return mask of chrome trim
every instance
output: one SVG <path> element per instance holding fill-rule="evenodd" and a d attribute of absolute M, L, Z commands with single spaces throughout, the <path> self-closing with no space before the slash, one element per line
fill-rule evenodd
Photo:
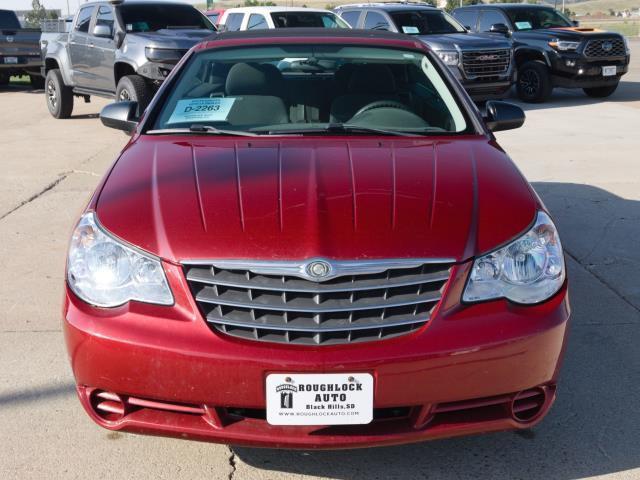
<path fill-rule="evenodd" d="M 422 317 L 419 319 L 414 319 L 378 325 L 346 325 L 343 327 L 329 327 L 323 328 L 322 326 L 314 327 L 299 327 L 287 325 L 285 326 L 277 326 L 270 324 L 264 324 L 245 322 L 230 320 L 222 320 L 217 318 L 214 320 L 207 319 L 207 322 L 217 325 L 225 325 L 243 328 L 259 329 L 266 330 L 306 332 L 320 333 L 359 330 L 373 330 L 385 328 L 424 323 L 429 319 Z"/>
<path fill-rule="evenodd" d="M 381 273 L 387 270 L 396 269 L 415 268 L 425 264 L 448 263 L 455 263 L 455 259 L 448 258 L 428 259 L 412 258 L 400 259 L 362 260 L 332 260 L 317 257 L 301 261 L 262 261 L 240 260 L 196 260 L 182 261 L 183 265 L 207 266 L 221 269 L 236 270 L 247 270 L 255 274 L 264 275 L 280 275 L 293 276 L 311 281 L 320 282 L 343 276 Z M 331 266 L 329 275 L 321 278 L 310 276 L 307 272 L 308 264 L 322 260 Z"/>
<path fill-rule="evenodd" d="M 264 311 L 313 313 L 316 314 L 356 311 L 377 310 L 399 307 L 417 305 L 425 303 L 436 303 L 442 298 L 438 292 L 437 294 L 416 296 L 414 299 L 397 302 L 362 305 L 351 304 L 339 307 L 332 307 L 328 308 L 320 306 L 318 307 L 292 306 L 285 304 L 263 304 L 252 302 L 229 300 L 218 297 L 212 298 L 207 298 L 201 295 L 195 297 L 196 301 L 210 304 Z M 286 329 L 287 325 L 281 326 Z"/>

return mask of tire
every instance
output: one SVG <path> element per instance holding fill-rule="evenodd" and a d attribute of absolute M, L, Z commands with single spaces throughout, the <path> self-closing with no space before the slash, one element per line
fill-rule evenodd
<path fill-rule="evenodd" d="M 42 77 L 38 75 L 30 75 L 30 81 L 32 88 L 40 90 L 45 88 L 44 87 L 45 83 L 45 79 Z"/>
<path fill-rule="evenodd" d="M 122 77 L 119 81 L 116 90 L 116 101 L 136 101 L 138 104 L 138 113 L 141 114 L 151 101 L 153 94 L 152 89 L 145 79 L 138 75 L 128 75 Z"/>
<path fill-rule="evenodd" d="M 48 109 L 52 116 L 58 119 L 65 119 L 70 117 L 73 110 L 74 99 L 72 89 L 65 85 L 59 69 L 52 69 L 47 74 L 45 81 L 45 95 Z"/>
<path fill-rule="evenodd" d="M 0 73 L 0 86 L 5 86 L 9 84 L 10 80 L 10 76 L 6 74 L 2 73 Z"/>
<path fill-rule="evenodd" d="M 584 88 L 583 90 L 586 95 L 593 98 L 603 98 L 608 97 L 614 93 L 618 87 L 619 83 L 614 83 L 616 84 L 605 86 L 600 87 Z"/>
<path fill-rule="evenodd" d="M 521 66 L 518 70 L 517 91 L 518 96 L 522 101 L 530 103 L 541 103 L 547 100 L 551 94 L 552 90 L 551 80 L 547 66 L 543 63 L 539 61 L 528 61 Z"/>

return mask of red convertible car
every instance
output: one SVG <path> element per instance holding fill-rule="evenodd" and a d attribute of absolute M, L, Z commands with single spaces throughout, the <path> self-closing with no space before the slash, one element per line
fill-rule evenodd
<path fill-rule="evenodd" d="M 556 227 L 537 195 L 496 141 L 492 132 L 521 126 L 525 118 L 521 108 L 503 102 L 489 102 L 484 118 L 435 54 L 411 37 L 385 32 L 317 29 L 219 34 L 193 48 L 172 73 L 140 119 L 135 102 L 112 103 L 101 112 L 103 124 L 130 132 L 131 139 L 106 175 L 79 220 L 72 237 L 67 262 L 64 331 L 80 400 L 92 420 L 109 429 L 243 445 L 291 448 L 345 448 L 395 444 L 499 430 L 528 428 L 540 421 L 554 401 L 569 317 L 565 262 Z"/>

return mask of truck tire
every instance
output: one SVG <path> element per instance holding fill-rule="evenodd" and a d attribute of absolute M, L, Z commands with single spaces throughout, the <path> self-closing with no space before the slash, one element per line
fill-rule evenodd
<path fill-rule="evenodd" d="M 65 85 L 59 69 L 52 69 L 47 74 L 45 81 L 45 94 L 47 102 L 47 106 L 52 116 L 58 119 L 65 119 L 70 117 L 73 110 L 74 101 L 72 89 Z"/>
<path fill-rule="evenodd" d="M 150 102 L 153 95 L 152 88 L 143 77 L 134 74 L 132 75 L 123 76 L 118 82 L 116 90 L 116 101 L 136 101 L 138 104 L 138 113 L 141 114 Z"/>
<path fill-rule="evenodd" d="M 603 98 L 607 97 L 611 95 L 615 92 L 618 87 L 618 83 L 614 83 L 616 84 L 605 86 L 600 87 L 584 88 L 583 90 L 586 95 L 593 98 Z"/>
<path fill-rule="evenodd" d="M 44 88 L 45 83 L 45 79 L 39 75 L 30 75 L 30 81 L 32 88 L 40 90 Z"/>
<path fill-rule="evenodd" d="M 519 98 L 525 102 L 532 103 L 541 103 L 547 100 L 551 94 L 552 88 L 551 81 L 548 68 L 545 64 L 539 61 L 528 61 L 518 68 L 517 93 Z"/>

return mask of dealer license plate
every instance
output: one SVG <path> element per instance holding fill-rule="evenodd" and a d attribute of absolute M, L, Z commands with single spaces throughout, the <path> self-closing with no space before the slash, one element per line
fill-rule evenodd
<path fill-rule="evenodd" d="M 602 69 L 602 75 L 605 76 L 615 76 L 617 72 L 617 70 L 616 66 L 603 66 Z"/>
<path fill-rule="evenodd" d="M 266 378 L 267 423 L 274 425 L 325 425 L 366 424 L 371 422 L 373 418 L 373 376 L 365 373 L 355 373 L 353 374 L 270 374 Z"/>
<path fill-rule="evenodd" d="M 7 64 L 17 64 L 18 62 L 18 58 L 16 57 L 4 57 L 4 63 Z"/>

